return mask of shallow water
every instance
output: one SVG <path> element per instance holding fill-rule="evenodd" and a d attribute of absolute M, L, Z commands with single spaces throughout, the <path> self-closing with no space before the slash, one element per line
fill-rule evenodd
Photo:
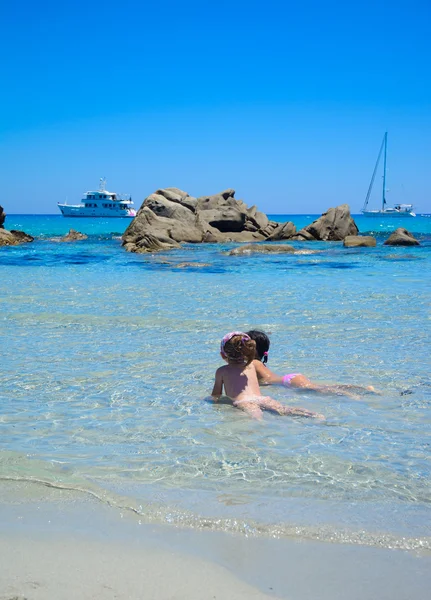
<path fill-rule="evenodd" d="M 431 385 L 429 352 L 431 232 L 431 218 L 403 219 L 403 224 L 422 242 L 419 248 L 383 247 L 388 231 L 401 224 L 383 224 L 360 216 L 356 219 L 362 233 L 377 232 L 378 246 L 373 249 L 344 249 L 341 243 L 293 243 L 296 248 L 317 253 L 271 256 L 226 256 L 231 245 L 184 246 L 181 250 L 155 255 L 130 255 L 122 250 L 120 237 L 129 220 L 66 219 L 55 216 L 8 216 L 7 228 L 18 228 L 39 237 L 33 244 L 0 249 L 0 271 L 3 283 L 0 304 L 2 363 L 0 392 L 1 478 L 36 481 L 84 490 L 123 509 L 131 508 L 143 519 L 271 535 L 292 535 L 409 548 L 429 546 L 431 489 L 430 484 Z M 357 399 L 296 393 L 283 388 L 270 388 L 271 396 L 290 404 L 314 409 L 327 415 L 325 423 L 266 415 L 263 423 L 256 423 L 229 406 L 215 406 L 205 400 L 211 390 L 215 369 L 220 365 L 219 340 L 228 330 L 254 327 L 271 333 L 270 368 L 279 373 L 302 372 L 315 381 L 372 384 L 383 393 Z M 72 227 L 90 234 L 89 240 L 66 244 L 51 239 Z M 315 219 L 311 216 L 291 216 L 298 228 Z M 191 261 L 208 266 L 180 266 Z"/>

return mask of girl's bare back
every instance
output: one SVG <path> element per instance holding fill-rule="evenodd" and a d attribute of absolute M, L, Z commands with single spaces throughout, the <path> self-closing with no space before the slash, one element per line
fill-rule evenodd
<path fill-rule="evenodd" d="M 220 370 L 220 374 L 226 395 L 234 401 L 260 395 L 260 389 L 255 368 L 253 364 L 245 365 L 228 364 L 220 368 L 217 372 L 217 374 Z"/>

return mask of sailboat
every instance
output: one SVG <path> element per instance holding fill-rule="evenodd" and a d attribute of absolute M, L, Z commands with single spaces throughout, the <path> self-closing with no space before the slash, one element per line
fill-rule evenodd
<path fill-rule="evenodd" d="M 364 205 L 361 211 L 364 216 L 369 217 L 415 217 L 416 215 L 413 211 L 413 205 L 409 204 L 396 204 L 392 207 L 387 207 L 386 196 L 386 170 L 387 148 L 387 132 L 385 132 L 373 173 L 365 201 Z M 384 153 L 383 179 L 382 200 L 382 209 L 368 210 L 368 204 L 377 170 L 382 156 Z"/>

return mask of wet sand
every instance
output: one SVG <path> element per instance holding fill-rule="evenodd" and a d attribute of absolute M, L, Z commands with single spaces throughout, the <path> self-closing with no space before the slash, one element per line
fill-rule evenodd
<path fill-rule="evenodd" d="M 186 530 L 166 525 L 140 524 L 134 515 L 122 515 L 116 510 L 91 500 L 63 498 L 60 503 L 46 498 L 21 501 L 8 499 L 0 506 L 0 600 L 76 600 L 112 600 L 204 600 L 225 599 L 234 600 L 280 598 L 296 600 L 376 600 L 408 600 L 426 597 L 431 585 L 431 553 L 415 554 L 404 551 L 286 539 L 254 538 L 215 532 Z"/>

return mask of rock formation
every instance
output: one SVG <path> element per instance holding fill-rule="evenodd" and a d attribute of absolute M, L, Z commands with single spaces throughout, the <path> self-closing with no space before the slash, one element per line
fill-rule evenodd
<path fill-rule="evenodd" d="M 33 242 L 35 238 L 21 231 L 15 230 L 8 231 L 8 230 L 1 228 L 0 231 L 0 246 L 15 246 L 24 243 Z"/>
<path fill-rule="evenodd" d="M 419 243 L 409 231 L 403 228 L 397 228 L 384 243 L 384 245 L 399 246 L 407 246 L 420 245 Z"/>
<path fill-rule="evenodd" d="M 67 235 L 63 236 L 59 241 L 66 242 L 82 240 L 86 239 L 89 237 L 87 235 L 79 232 L 73 229 L 70 229 Z"/>
<path fill-rule="evenodd" d="M 6 214 L 2 206 L 0 206 L 0 246 L 15 246 L 24 243 L 33 242 L 34 238 L 30 235 L 18 230 L 13 230 L 9 231 L 4 228 L 4 223 L 6 218 Z"/>
<path fill-rule="evenodd" d="M 376 239 L 372 236 L 364 236 L 348 235 L 344 240 L 343 246 L 348 247 L 376 247 Z"/>
<path fill-rule="evenodd" d="M 289 245 L 276 244 L 272 245 L 268 244 L 247 244 L 235 248 L 228 252 L 228 255 L 247 255 L 255 253 L 276 254 L 294 253 L 295 249 Z"/>
<path fill-rule="evenodd" d="M 315 221 L 300 231 L 292 239 L 302 240 L 338 241 L 342 241 L 348 236 L 356 236 L 359 231 L 357 226 L 350 214 L 350 210 L 348 204 L 344 204 L 337 207 L 328 209 L 324 214 Z"/>
<path fill-rule="evenodd" d="M 178 248 L 181 243 L 203 243 L 250 242 L 292 240 L 342 240 L 347 235 L 357 234 L 358 230 L 351 216 L 347 204 L 331 209 L 311 225 L 297 233 L 293 222 L 281 223 L 270 220 L 253 205 L 250 209 L 243 201 L 234 199 L 235 192 L 232 188 L 215 195 L 196 198 L 177 188 L 167 188 L 158 190 L 145 199 L 136 216 L 123 234 L 122 243 L 127 251 L 143 253 Z"/>
<path fill-rule="evenodd" d="M 183 262 L 173 265 L 171 265 L 175 268 L 181 269 L 186 268 L 202 268 L 211 267 L 211 263 L 191 262 Z"/>
<path fill-rule="evenodd" d="M 283 229 L 290 235 L 297 232 L 293 223 L 283 225 L 274 221 L 270 221 L 266 215 L 258 211 L 254 205 L 250 208 L 243 202 L 234 198 L 235 190 L 229 189 L 215 195 L 196 198 L 177 188 L 167 188 L 158 190 L 146 198 L 136 216 L 123 235 L 123 244 L 128 251 L 137 252 L 151 252 L 179 247 L 182 242 L 194 243 L 253 242 L 262 241 L 275 234 L 279 235 L 273 239 L 285 239 Z"/>

